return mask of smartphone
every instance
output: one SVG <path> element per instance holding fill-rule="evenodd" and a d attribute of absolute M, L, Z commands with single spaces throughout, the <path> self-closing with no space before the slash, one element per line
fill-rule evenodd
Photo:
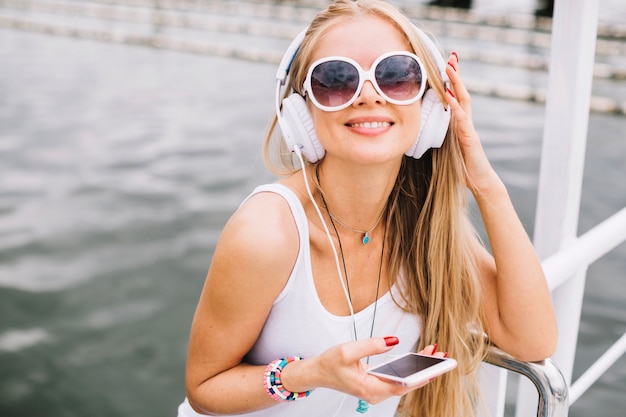
<path fill-rule="evenodd" d="M 411 386 L 420 384 L 451 370 L 457 366 L 457 360 L 450 358 L 442 358 L 412 353 L 407 353 L 368 369 L 367 372 L 380 378 L 399 383 L 405 386 Z"/>

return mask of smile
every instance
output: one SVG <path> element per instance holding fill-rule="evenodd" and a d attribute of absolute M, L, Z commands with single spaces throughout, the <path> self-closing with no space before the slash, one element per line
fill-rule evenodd
<path fill-rule="evenodd" d="M 392 125 L 392 123 L 388 122 L 378 121 L 380 122 L 365 122 L 348 124 L 348 126 L 355 128 L 372 129 L 386 128 Z"/>

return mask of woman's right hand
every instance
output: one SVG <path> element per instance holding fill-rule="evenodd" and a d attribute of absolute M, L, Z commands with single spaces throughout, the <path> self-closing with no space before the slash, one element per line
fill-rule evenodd
<path fill-rule="evenodd" d="M 365 361 L 367 357 L 388 352 L 399 342 L 396 336 L 374 338 L 353 342 L 344 343 L 330 348 L 317 357 L 297 362 L 291 363 L 282 370 L 281 379 L 284 387 L 290 391 L 299 392 L 305 391 L 319 387 L 324 387 L 343 392 L 364 400 L 371 404 L 376 404 L 393 396 L 401 396 L 428 383 L 409 387 L 381 379 L 366 372 L 367 368 Z M 426 354 L 434 353 L 433 345 L 427 347 L 419 353 Z M 443 356 L 444 352 L 438 352 L 435 356 Z"/>

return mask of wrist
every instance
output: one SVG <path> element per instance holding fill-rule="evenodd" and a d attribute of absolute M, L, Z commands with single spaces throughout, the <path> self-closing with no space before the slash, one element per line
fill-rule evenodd
<path fill-rule="evenodd" d="M 282 380 L 284 387 L 291 391 L 298 392 L 310 391 L 322 385 L 318 381 L 318 368 L 316 365 L 316 358 L 307 358 L 289 363 L 282 371 Z"/>
<path fill-rule="evenodd" d="M 500 196 L 508 197 L 508 192 L 504 184 L 495 171 L 492 168 L 491 171 L 485 175 L 484 175 L 478 180 L 470 180 L 468 185 L 472 194 L 477 201 L 478 202 L 486 200 L 491 200 Z"/>

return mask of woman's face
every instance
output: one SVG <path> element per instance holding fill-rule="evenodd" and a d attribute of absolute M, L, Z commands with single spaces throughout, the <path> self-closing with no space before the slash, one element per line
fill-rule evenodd
<path fill-rule="evenodd" d="M 308 104 L 317 134 L 327 153 L 326 158 L 339 158 L 362 164 L 374 164 L 400 160 L 402 155 L 411 147 L 416 140 L 420 125 L 420 112 L 421 100 L 409 105 L 397 105 L 389 103 L 376 90 L 370 81 L 366 81 L 359 95 L 353 103 L 343 110 L 328 112 L 318 109 L 308 99 Z M 355 18 L 335 25 L 321 38 L 311 58 L 310 62 L 329 56 L 340 56 L 350 58 L 355 61 L 365 70 L 369 70 L 373 62 L 384 53 L 395 51 L 410 51 L 409 46 L 399 31 L 382 18 L 369 16 Z"/>

